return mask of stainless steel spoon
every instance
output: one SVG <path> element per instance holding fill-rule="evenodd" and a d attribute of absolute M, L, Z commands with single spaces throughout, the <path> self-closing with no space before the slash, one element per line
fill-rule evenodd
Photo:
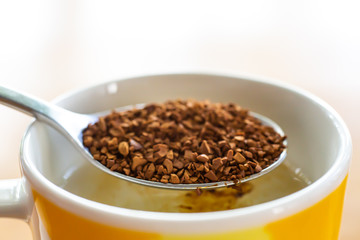
<path fill-rule="evenodd" d="M 89 123 L 93 123 L 97 121 L 99 116 L 108 114 L 110 111 L 100 113 L 88 114 L 81 114 L 69 111 L 65 109 L 37 98 L 21 92 L 1 86 L 0 87 L 0 102 L 6 105 L 21 111 L 34 117 L 40 121 L 44 122 L 55 128 L 67 138 L 89 162 L 106 173 L 127 181 L 152 187 L 182 190 L 188 190 L 202 188 L 218 188 L 228 186 L 253 180 L 273 170 L 282 163 L 286 156 L 286 148 L 281 154 L 278 160 L 268 167 L 257 173 L 240 180 L 239 182 L 231 181 L 216 182 L 197 184 L 176 184 L 156 182 L 135 178 L 113 171 L 112 171 L 93 158 L 86 148 L 85 149 L 82 143 L 82 130 L 87 127 Z M 282 137 L 284 134 L 281 128 L 273 121 L 257 113 L 251 112 L 251 115 L 259 119 L 265 125 L 273 127 Z M 134 106 L 128 106 L 126 107 L 118 108 L 117 111 L 123 111 L 131 108 Z M 137 108 L 141 108 L 144 105 L 136 105 Z"/>

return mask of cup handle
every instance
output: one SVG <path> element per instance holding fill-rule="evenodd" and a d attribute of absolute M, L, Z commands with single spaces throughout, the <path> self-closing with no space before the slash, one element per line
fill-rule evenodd
<path fill-rule="evenodd" d="M 0 217 L 5 217 L 16 218 L 21 219 L 26 221 L 29 220 L 31 214 L 32 204 L 29 203 L 34 200 L 32 200 L 32 196 L 26 185 L 26 181 L 25 178 L 20 178 L 18 179 L 0 180 Z"/>

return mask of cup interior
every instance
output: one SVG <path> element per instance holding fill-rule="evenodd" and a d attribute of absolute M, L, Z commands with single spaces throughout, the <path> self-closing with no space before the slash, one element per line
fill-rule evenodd
<path fill-rule="evenodd" d="M 344 142 L 344 137 L 336 117 L 321 100 L 299 90 L 270 82 L 249 80 L 245 78 L 199 74 L 173 74 L 141 77 L 116 81 L 102 84 L 67 94 L 55 101 L 58 105 L 75 112 L 84 113 L 94 113 L 129 105 L 142 103 L 161 102 L 171 99 L 186 99 L 209 100 L 213 102 L 232 102 L 268 117 L 276 122 L 281 126 L 288 138 L 288 156 L 285 162 L 296 169 L 300 169 L 310 182 L 314 182 L 321 178 L 334 164 L 343 150 Z M 32 164 L 40 173 L 57 186 L 65 187 L 73 181 L 75 173 L 84 179 L 82 184 L 74 187 L 90 194 L 98 191 L 102 188 L 111 187 L 108 183 L 116 180 L 111 176 L 107 176 L 87 162 L 72 146 L 66 139 L 57 132 L 41 122 L 35 121 L 28 131 L 24 139 L 24 149 L 26 164 Z M 138 188 L 138 195 L 144 194 L 147 190 L 143 188 Z M 102 180 L 97 182 L 87 182 L 98 178 L 95 176 L 100 176 Z M 125 185 L 131 183 L 120 183 Z M 123 201 L 120 197 L 118 201 Z"/>

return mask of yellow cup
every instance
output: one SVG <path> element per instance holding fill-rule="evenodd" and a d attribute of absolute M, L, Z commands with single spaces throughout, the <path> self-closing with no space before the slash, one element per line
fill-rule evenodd
<path fill-rule="evenodd" d="M 98 179 L 111 178 L 88 164 L 59 133 L 39 121 L 34 121 L 26 132 L 21 145 L 21 167 L 23 175 L 21 179 L 0 181 L 0 216 L 21 218 L 28 221 L 35 240 L 108 239 L 152 239 L 156 240 L 191 239 L 251 239 L 258 240 L 302 239 L 326 240 L 338 238 L 346 179 L 351 157 L 351 139 L 346 126 L 337 113 L 323 101 L 307 92 L 291 86 L 271 80 L 209 74 L 169 74 L 166 75 L 145 76 L 111 82 L 72 92 L 59 98 L 55 102 L 59 105 L 75 112 L 88 113 L 139 103 L 158 102 L 176 98 L 208 99 L 214 102 L 233 102 L 269 117 L 279 124 L 288 136 L 288 153 L 287 162 L 303 172 L 311 182 L 307 187 L 283 197 L 251 206 L 229 210 L 195 213 L 149 211 L 132 209 L 100 203 L 87 198 L 86 193 L 96 193 L 109 186 Z M 151 201 L 155 196 L 143 189 L 139 189 L 141 199 L 132 197 L 132 192 L 137 187 L 130 184 L 120 197 L 118 201 Z M 79 180 L 77 186 L 71 186 L 84 191 L 85 195 L 77 195 L 66 189 L 79 171 L 85 172 L 83 181 Z M 157 198 L 156 205 L 164 208 L 171 204 L 171 192 Z M 112 186 L 109 192 L 118 190 Z"/>

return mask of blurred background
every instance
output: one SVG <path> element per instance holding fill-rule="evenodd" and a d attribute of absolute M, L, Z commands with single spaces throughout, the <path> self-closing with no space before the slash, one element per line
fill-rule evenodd
<path fill-rule="evenodd" d="M 359 150 L 360 136 L 359 118 L 360 96 L 360 1 L 337 0 L 288 1 L 284 0 L 224 1 L 161 1 L 157 0 L 107 1 L 54 0 L 50 1 L 0 1 L 0 83 L 32 94 L 49 101 L 57 96 L 70 90 L 101 82 L 145 74 L 193 71 L 261 75 L 292 84 L 307 90 L 324 99 L 338 111 L 348 125 L 352 135 L 354 148 L 353 158 L 345 201 L 340 240 L 359 239 L 360 231 L 357 221 L 360 216 L 360 175 Z M 18 156 L 21 137 L 32 118 L 0 105 L 0 179 L 15 178 L 20 176 Z M 5 240 L 31 240 L 31 234 L 27 224 L 19 220 L 1 218 L 0 223 L 0 238 Z"/>

